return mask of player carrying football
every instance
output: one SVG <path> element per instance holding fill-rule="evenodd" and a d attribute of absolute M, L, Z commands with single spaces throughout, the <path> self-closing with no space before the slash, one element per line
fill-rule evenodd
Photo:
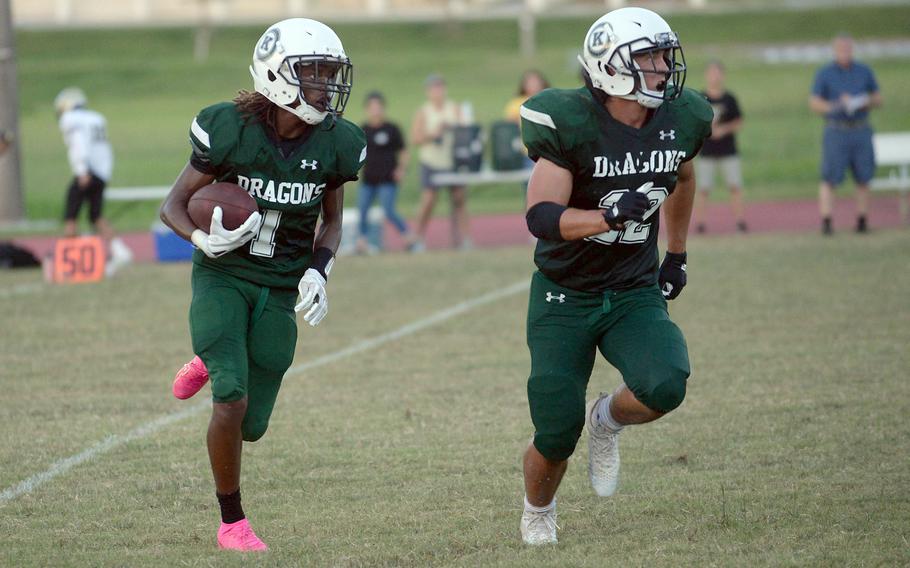
<path fill-rule="evenodd" d="M 251 69 L 255 92 L 242 92 L 233 102 L 216 104 L 200 111 L 190 125 L 192 155 L 161 208 L 161 217 L 176 233 L 196 244 L 192 274 L 193 294 L 189 317 L 193 348 L 197 356 L 178 373 L 173 386 L 175 397 L 191 398 L 211 378 L 214 407 L 206 438 L 222 520 L 217 536 L 219 547 L 244 551 L 266 550 L 266 545 L 253 533 L 241 506 L 239 486 L 242 443 L 257 441 L 265 433 L 284 373 L 292 363 L 297 333 L 294 311 L 305 311 L 304 319 L 313 327 L 325 317 L 328 307 L 325 286 L 341 236 L 343 184 L 356 178 L 365 158 L 365 137 L 359 128 L 341 117 L 351 91 L 352 66 L 336 33 L 320 22 L 295 17 L 270 26 L 255 45 Z M 259 208 L 237 230 L 223 228 L 220 208 L 215 208 L 210 227 L 197 227 L 188 215 L 188 201 L 194 192 L 216 181 L 237 183 L 254 197 Z M 318 234 L 315 227 L 321 212 L 322 222 Z"/>
<path fill-rule="evenodd" d="M 573 90 L 546 89 L 521 106 L 523 139 L 535 164 L 527 195 L 527 222 L 532 233 L 539 238 L 535 254 L 536 271 L 531 283 L 527 330 L 532 366 L 527 389 L 535 435 L 524 456 L 525 507 L 520 526 L 524 543 L 535 544 L 557 543 L 555 494 L 585 424 L 589 434 L 589 477 L 597 495 L 609 496 L 616 490 L 619 470 L 618 435 L 624 426 L 654 421 L 682 404 L 690 371 L 686 344 L 680 329 L 669 319 L 666 301 L 676 298 L 686 283 L 686 239 L 695 190 L 692 160 L 711 131 L 712 109 L 702 96 L 684 87 L 685 63 L 677 36 L 659 15 L 641 8 L 622 8 L 599 18 L 587 33 L 580 59 L 584 69 L 585 87 Z M 621 372 L 624 383 L 612 394 L 585 403 L 586 389 L 598 348 L 607 361 Z M 663 206 L 667 232 L 667 252 L 658 269 L 658 210 Z"/>

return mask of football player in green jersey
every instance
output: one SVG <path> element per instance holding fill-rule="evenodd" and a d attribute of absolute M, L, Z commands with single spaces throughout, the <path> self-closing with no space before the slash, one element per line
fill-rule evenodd
<path fill-rule="evenodd" d="M 196 245 L 192 275 L 193 294 L 189 320 L 195 358 L 178 373 L 173 386 L 175 397 L 191 398 L 211 378 L 214 410 L 208 428 L 207 443 L 222 520 L 217 536 L 219 547 L 244 551 L 266 550 L 266 545 L 254 534 L 241 507 L 239 486 L 242 443 L 257 441 L 265 433 L 284 373 L 292 363 L 297 334 L 294 312 L 305 311 L 304 320 L 315 327 L 327 314 L 326 284 L 341 237 L 343 185 L 355 179 L 366 157 L 366 140 L 360 128 L 341 117 L 351 91 L 352 66 L 336 33 L 320 22 L 295 17 L 270 26 L 255 45 L 251 68 L 255 92 L 243 92 L 232 102 L 213 105 L 199 112 L 190 127 L 192 155 L 161 208 L 161 217 L 175 232 Z M 234 231 L 223 228 L 221 208 L 215 208 L 210 227 L 197 227 L 187 213 L 188 201 L 195 191 L 215 181 L 237 183 L 254 197 L 260 209 Z"/>
<path fill-rule="evenodd" d="M 539 239 L 535 254 L 536 271 L 531 282 L 527 331 L 532 366 L 527 389 L 535 435 L 524 456 L 525 507 L 520 526 L 523 539 L 528 544 L 556 543 L 555 493 L 584 426 L 589 432 L 589 477 L 597 495 L 610 496 L 617 487 L 619 468 L 618 435 L 624 426 L 654 421 L 682 403 L 690 370 L 686 342 L 679 328 L 669 319 L 666 301 L 676 298 L 686 283 L 686 240 L 695 190 L 692 160 L 711 131 L 712 109 L 702 96 L 684 87 L 685 63 L 678 37 L 658 14 L 641 8 L 622 8 L 599 18 L 587 33 L 580 59 L 584 69 L 585 87 L 572 90 L 547 89 L 531 98 L 520 109 L 523 139 L 535 164 L 527 192 L 527 220 L 530 231 Z M 597 350 L 622 373 L 623 383 L 614 393 L 585 403 L 586 390 Z M 667 251 L 660 266 L 657 245 L 660 208 L 666 224 Z"/>

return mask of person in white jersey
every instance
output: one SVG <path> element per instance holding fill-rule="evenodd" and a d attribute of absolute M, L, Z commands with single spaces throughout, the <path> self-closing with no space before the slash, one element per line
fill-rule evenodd
<path fill-rule="evenodd" d="M 74 177 L 69 186 L 66 199 L 64 217 L 64 233 L 67 238 L 77 235 L 77 217 L 83 203 L 88 203 L 88 217 L 93 230 L 105 240 L 109 248 L 109 259 L 107 270 L 109 275 L 131 261 L 132 253 L 122 240 L 115 236 L 111 226 L 102 215 L 104 190 L 113 172 L 113 152 L 107 136 L 107 122 L 103 115 L 86 107 L 88 101 L 82 89 L 71 87 L 63 90 L 56 97 L 54 103 L 67 151 L 69 163 Z"/>

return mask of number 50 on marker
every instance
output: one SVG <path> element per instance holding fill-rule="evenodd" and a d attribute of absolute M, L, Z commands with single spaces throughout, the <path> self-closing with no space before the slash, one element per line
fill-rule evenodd
<path fill-rule="evenodd" d="M 61 239 L 57 241 L 55 249 L 52 278 L 55 283 L 75 283 L 96 282 L 103 279 L 106 259 L 106 251 L 104 242 L 99 236 L 87 236 Z"/>

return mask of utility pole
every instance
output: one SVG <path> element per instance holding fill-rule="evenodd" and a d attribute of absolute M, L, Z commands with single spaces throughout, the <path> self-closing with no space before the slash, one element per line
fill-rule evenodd
<path fill-rule="evenodd" d="M 525 0 L 523 8 L 520 13 L 518 19 L 519 33 L 519 47 L 521 55 L 528 61 L 536 54 L 536 27 L 537 13 L 546 5 L 546 0 Z"/>
<path fill-rule="evenodd" d="M 24 214 L 20 170 L 20 161 L 18 127 L 18 93 L 12 16 L 10 0 L 0 0 L 0 130 L 4 131 L 11 142 L 4 154 L 0 156 L 0 222 L 9 222 L 22 221 Z"/>

